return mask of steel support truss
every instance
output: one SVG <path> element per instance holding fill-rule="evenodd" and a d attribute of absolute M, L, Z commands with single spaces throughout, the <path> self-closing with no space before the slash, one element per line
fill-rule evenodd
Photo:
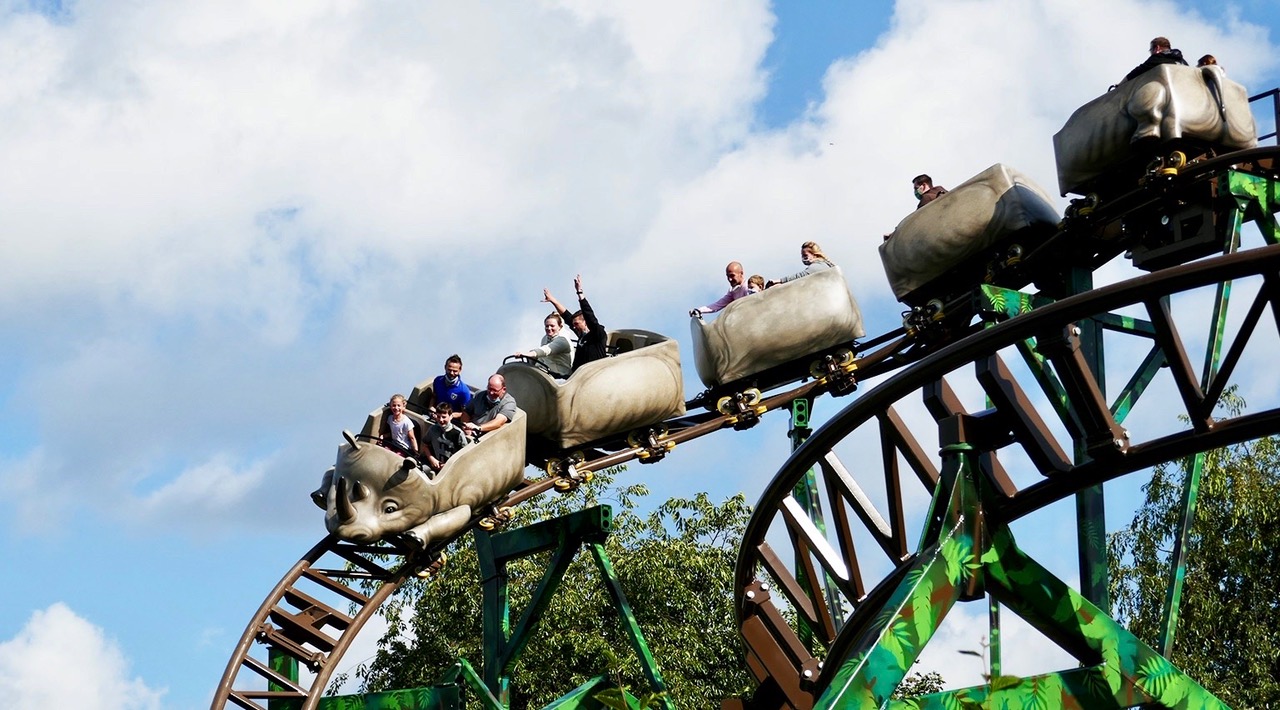
<path fill-rule="evenodd" d="M 484 682 L 491 696 L 488 705 L 495 708 L 508 708 L 510 700 L 510 670 L 523 652 L 573 560 L 584 546 L 589 550 L 609 594 L 627 639 L 640 662 L 642 671 L 654 692 L 664 693 L 666 688 L 657 664 L 640 629 L 603 544 L 612 529 L 612 512 L 610 506 L 597 506 L 496 535 L 476 529 L 473 535 L 479 558 L 483 599 Z M 508 595 L 507 563 L 549 551 L 552 556 L 527 606 L 513 625 Z M 567 697 L 552 707 L 576 707 Z M 663 707 L 674 708 L 668 696 L 661 695 Z"/>
<path fill-rule="evenodd" d="M 944 710 L 981 702 L 986 707 L 1128 707 L 1155 702 L 1173 710 L 1223 708 L 1227 707 L 1095 606 L 1018 548 L 1007 524 L 992 524 L 985 513 L 983 480 L 978 474 L 977 448 L 965 442 L 967 428 L 982 430 L 984 425 L 962 414 L 940 423 L 952 441 L 942 448 L 942 472 L 923 537 L 902 578 L 888 594 L 881 613 L 856 630 L 857 638 L 816 704 L 815 708 L 882 707 Z M 1077 657 L 1083 668 L 1022 678 L 998 676 L 985 685 L 890 703 L 891 695 L 948 613 L 958 601 L 979 598 L 987 593 Z"/>
<path fill-rule="evenodd" d="M 1276 337 L 1280 320 L 1280 246 L 1274 245 L 1177 267 L 1040 306 L 949 346 L 871 389 L 812 435 L 769 485 L 746 532 L 736 575 L 740 619 L 761 688 L 759 707 L 812 707 L 840 685 L 876 679 L 868 692 L 879 698 L 893 674 L 864 673 L 870 663 L 910 639 L 893 635 L 913 627 L 886 623 L 920 604 L 925 583 L 945 606 L 986 593 L 1042 631 L 1088 667 L 1028 679 L 1037 688 L 1057 683 L 1086 707 L 1126 707 L 1155 698 L 1179 706 L 1156 677 L 1170 679 L 1172 691 L 1211 705 L 1214 701 L 1157 657 L 1158 644 L 1141 646 L 1085 594 L 1067 589 L 1015 546 L 1007 525 L 1080 491 L 1147 467 L 1280 431 L 1280 403 L 1268 402 L 1242 415 L 1215 412 L 1251 343 Z M 1219 290 L 1243 278 L 1256 289 L 1231 339 L 1224 333 L 1209 337 L 1211 372 L 1200 372 L 1181 337 L 1175 304 L 1206 288 Z M 1136 363 L 1121 392 L 1106 398 L 1081 343 L 1079 324 L 1085 320 L 1129 339 Z M 979 528 L 946 527 L 944 515 L 918 541 L 909 539 L 906 498 L 915 484 L 931 492 L 939 511 L 966 511 L 981 518 Z M 1175 411 L 1165 412 L 1168 431 L 1130 433 L 1124 424 L 1139 396 L 1156 383 L 1173 397 Z M 909 427 L 900 404 L 916 393 L 938 428 L 938 440 L 971 447 L 967 452 L 946 449 L 939 464 L 919 440 L 919 420 Z M 795 498 L 795 487 L 812 469 L 827 500 L 827 535 L 817 529 Z M 985 411 L 968 411 L 946 379 L 971 367 L 970 376 L 988 400 Z M 800 585 L 793 568 L 809 579 L 831 579 L 850 616 L 834 619 L 823 592 Z M 1069 629 L 1070 618 L 1055 616 L 1033 594 L 1038 584 L 1052 590 L 1051 603 L 1083 611 L 1076 620 L 1100 619 L 1094 626 Z M 873 432 L 880 451 L 869 450 L 863 437 L 854 464 L 848 466 L 834 448 L 864 426 Z M 1011 707 L 1073 707 L 1058 701 L 1039 706 L 1020 690 L 991 687 Z M 1106 646 L 1089 645 L 1102 633 L 1108 645 L 1133 651 L 1106 668 L 1095 667 Z M 1015 450 L 1014 461 L 1028 461 L 1039 477 L 1017 479 L 1005 470 L 1006 450 Z M 949 422 L 960 420 L 981 435 L 979 449 L 966 437 L 944 437 Z M 946 554 L 969 549 L 972 575 L 955 577 L 958 567 Z M 815 649 L 801 642 L 793 628 L 812 628 L 822 647 Z M 923 644 L 942 616 L 936 608 L 930 621 L 913 632 Z M 966 493 L 962 460 L 982 482 Z M 882 554 L 892 568 L 887 576 L 875 577 L 875 556 Z M 1003 358 L 1014 352 L 1025 366 L 1019 375 Z M 880 488 L 887 505 L 876 501 L 866 487 Z M 842 706 L 861 707 L 841 690 Z M 1004 293 L 1005 305 L 1023 298 Z M 1103 680 L 1110 695 L 1098 695 Z"/>

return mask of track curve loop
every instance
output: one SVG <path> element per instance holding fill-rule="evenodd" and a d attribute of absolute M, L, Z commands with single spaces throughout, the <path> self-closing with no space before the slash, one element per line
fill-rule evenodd
<path fill-rule="evenodd" d="M 293 701 L 300 710 L 315 710 L 341 658 L 363 626 L 398 587 L 422 567 L 409 551 L 386 545 L 361 545 L 345 542 L 329 534 L 288 570 L 252 617 L 230 659 L 211 705 L 215 709 L 231 706 L 252 710 L 267 710 L 263 702 Z M 298 662 L 311 672 L 304 678 L 296 673 Z M 372 594 L 364 591 L 373 584 Z M 346 610 L 355 606 L 354 615 Z"/>
<path fill-rule="evenodd" d="M 782 466 L 762 495 L 744 536 L 734 577 L 737 609 L 753 672 L 796 707 L 812 706 L 866 624 L 875 616 L 916 552 L 909 520 L 936 486 L 942 469 L 937 445 L 959 414 L 983 446 L 978 474 L 989 494 L 983 509 L 993 525 L 1025 517 L 1086 488 L 1180 457 L 1280 432 L 1280 394 L 1269 392 L 1271 400 L 1245 414 L 1214 416 L 1250 342 L 1274 352 L 1280 321 L 1280 244 L 1184 265 L 1108 286 L 1038 308 L 945 347 L 865 392 L 821 427 Z M 1219 368 L 1207 377 L 1197 372 L 1182 334 L 1204 312 L 1203 291 L 1234 280 L 1254 289 Z M 1134 373 L 1120 398 L 1109 404 L 1081 356 L 1076 325 L 1089 319 L 1141 345 Z M 1142 391 L 1154 382 L 1160 384 L 1162 412 L 1131 431 L 1121 424 Z M 827 511 L 826 531 L 810 519 L 796 493 L 812 470 Z M 857 443 L 856 456 L 841 458 L 836 446 Z M 948 380 L 964 379 L 969 388 L 957 391 Z M 966 408 L 961 397 L 988 404 Z M 913 407 L 922 413 L 914 418 L 903 411 Z"/>

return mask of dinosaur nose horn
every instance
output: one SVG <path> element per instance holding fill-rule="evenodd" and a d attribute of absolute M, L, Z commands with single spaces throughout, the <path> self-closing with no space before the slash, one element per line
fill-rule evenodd
<path fill-rule="evenodd" d="M 362 483 L 357 481 L 352 484 L 350 499 L 353 502 L 359 501 L 365 499 L 370 493 L 369 488 Z"/>
<path fill-rule="evenodd" d="M 349 523 L 355 519 L 356 515 L 350 499 L 348 495 L 348 481 L 344 478 L 340 478 L 337 485 L 336 496 L 336 509 L 338 521 L 343 524 Z"/>

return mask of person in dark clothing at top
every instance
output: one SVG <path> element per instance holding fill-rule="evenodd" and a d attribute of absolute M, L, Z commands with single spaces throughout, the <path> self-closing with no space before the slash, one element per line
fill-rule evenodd
<path fill-rule="evenodd" d="M 1125 76 L 1124 81 L 1128 81 L 1161 64 L 1175 64 L 1188 65 L 1180 50 L 1171 48 L 1170 40 L 1164 37 L 1157 37 L 1151 40 L 1149 47 L 1150 56 L 1144 62 L 1133 69 Z"/>
<path fill-rule="evenodd" d="M 931 177 L 926 174 L 921 174 L 912 179 L 914 193 L 918 200 L 917 210 L 948 192 L 946 188 L 941 186 L 934 186 Z"/>
<path fill-rule="evenodd" d="M 571 370 L 575 372 L 587 363 L 605 358 L 607 354 L 608 333 L 600 324 L 584 293 L 581 276 L 576 275 L 574 284 L 580 307 L 579 311 L 572 314 L 544 287 L 544 301 L 550 303 L 571 327 L 578 339 Z"/>

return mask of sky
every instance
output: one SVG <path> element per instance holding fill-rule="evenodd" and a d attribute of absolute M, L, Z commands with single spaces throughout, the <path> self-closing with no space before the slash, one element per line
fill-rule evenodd
<path fill-rule="evenodd" d="M 877 3 L 722 0 L 630 2 L 253 2 L 0 0 L 0 333 L 0 568 L 8 582 L 0 596 L 0 695 L 20 707 L 205 708 L 246 621 L 281 575 L 324 534 L 322 516 L 307 499 L 347 430 L 392 394 L 438 373 L 447 355 L 460 352 L 472 385 L 540 336 L 543 286 L 565 299 L 578 272 L 603 323 L 670 333 L 690 352 L 686 311 L 724 293 L 723 266 L 733 259 L 770 278 L 797 270 L 799 243 L 816 240 L 843 269 L 873 334 L 889 331 L 901 320 L 874 249 L 914 203 L 909 179 L 922 171 L 951 186 L 1000 161 L 1014 166 L 1056 194 L 1051 137 L 1071 113 L 1143 60 L 1150 37 L 1165 34 L 1191 58 L 1210 51 L 1252 94 L 1280 85 L 1275 32 L 1280 12 L 1271 0 L 1201 3 L 1158 0 L 973 0 Z M 786 457 L 785 421 L 776 418 L 745 434 L 724 433 L 686 445 L 658 466 L 629 469 L 661 499 L 705 489 L 720 499 L 742 490 L 753 501 Z M 943 642 L 969 648 L 983 632 L 962 613 Z M 846 403 L 821 402 L 814 413 L 819 423 Z M 346 656 L 353 665 L 371 653 L 368 640 Z M 686 357 L 686 395 L 701 389 Z"/>

